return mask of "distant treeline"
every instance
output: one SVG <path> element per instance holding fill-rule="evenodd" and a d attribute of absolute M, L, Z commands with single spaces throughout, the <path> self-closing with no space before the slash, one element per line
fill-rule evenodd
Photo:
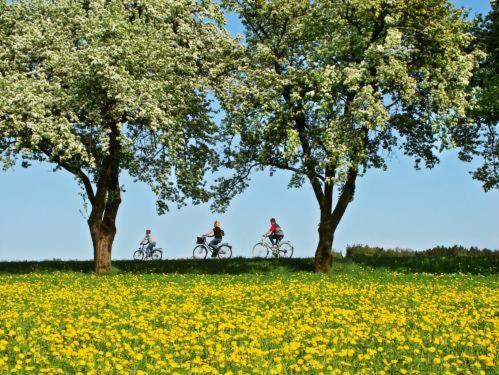
<path fill-rule="evenodd" d="M 499 257 L 499 250 L 493 250 L 485 248 L 481 249 L 477 247 L 466 247 L 455 245 L 450 247 L 442 246 L 434 247 L 423 251 L 419 251 L 403 248 L 387 249 L 380 247 L 375 247 L 367 245 L 349 245 L 346 249 L 346 257 L 352 259 L 362 257 L 414 257 L 442 256 L 449 257 L 481 257 L 485 256 L 489 257 Z"/>
<path fill-rule="evenodd" d="M 481 249 L 474 247 L 468 248 L 456 245 L 451 247 L 438 246 L 424 251 L 417 251 L 410 249 L 394 248 L 396 249 L 386 249 L 379 247 L 373 247 L 366 245 L 353 245 L 346 248 L 346 258 L 357 263 L 377 268 L 382 267 L 405 273 L 464 273 L 488 275 L 499 274 L 499 250 Z"/>

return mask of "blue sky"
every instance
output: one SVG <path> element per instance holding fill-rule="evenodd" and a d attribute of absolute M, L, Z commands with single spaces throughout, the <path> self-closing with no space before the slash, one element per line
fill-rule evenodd
<path fill-rule="evenodd" d="M 350 205 L 336 233 L 334 248 L 343 251 L 346 245 L 359 243 L 381 246 L 423 249 L 438 245 L 458 244 L 499 249 L 499 191 L 484 193 L 479 183 L 472 180 L 468 173 L 474 165 L 458 161 L 455 152 L 446 152 L 441 158 L 441 163 L 432 170 L 414 171 L 412 161 L 402 155 L 394 155 L 390 161 L 388 171 L 371 170 L 358 181 L 356 196 Z M 244 194 L 237 197 L 224 215 L 210 213 L 208 205 L 189 206 L 179 210 L 174 209 L 164 216 L 158 216 L 155 210 L 155 199 L 147 185 L 133 182 L 126 177 L 122 178 L 126 190 L 118 218 L 118 231 L 113 252 L 113 259 L 128 259 L 147 228 L 151 228 L 168 258 L 189 257 L 194 246 L 196 234 L 209 230 L 214 219 L 220 219 L 228 240 L 234 245 L 234 255 L 249 256 L 252 246 L 267 229 L 269 217 L 276 217 L 285 230 L 286 238 L 294 243 L 296 256 L 313 256 L 317 239 L 318 207 L 310 187 L 288 190 L 287 185 L 289 174 L 282 172 L 270 177 L 265 173 L 254 174 L 249 188 Z M 48 164 L 40 164 L 28 169 L 17 167 L 6 172 L 0 171 L 0 260 L 91 259 L 93 252 L 86 222 L 81 214 L 82 202 L 77 185 L 70 174 L 63 172 L 53 173 Z M 455 5 L 472 8 L 472 12 L 487 12 L 491 6 L 487 0 L 455 0 Z M 229 22 L 232 31 L 239 32 L 241 28 L 231 16 Z"/>

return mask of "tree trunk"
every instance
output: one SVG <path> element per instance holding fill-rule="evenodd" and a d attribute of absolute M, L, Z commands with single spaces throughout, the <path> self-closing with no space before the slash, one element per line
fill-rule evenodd
<path fill-rule="evenodd" d="M 112 246 L 116 233 L 116 220 L 119 207 L 121 203 L 121 191 L 119 183 L 120 145 L 120 133 L 116 122 L 109 121 L 111 131 L 109 143 L 109 155 L 104 159 L 102 167 L 102 172 L 97 182 L 97 190 L 92 205 L 92 211 L 89 217 L 88 222 L 92 238 L 94 251 L 95 273 L 105 273 L 111 271 L 111 258 Z"/>
<path fill-rule="evenodd" d="M 319 233 L 319 240 L 316 251 L 315 256 L 314 264 L 315 272 L 320 273 L 325 273 L 330 271 L 332 264 L 333 256 L 332 251 L 332 247 L 334 235 L 333 225 L 330 219 L 321 220 L 318 231 Z"/>
<path fill-rule="evenodd" d="M 89 218 L 89 226 L 93 243 L 94 255 L 95 269 L 96 273 L 105 273 L 111 271 L 111 257 L 112 245 L 115 237 L 116 231 L 115 227 L 111 228 L 108 227 L 101 222 L 99 223 L 92 223 Z"/>
<path fill-rule="evenodd" d="M 355 183 L 357 176 L 357 168 L 350 168 L 348 172 L 347 179 L 335 207 L 331 213 L 332 205 L 333 185 L 329 183 L 325 183 L 323 194 L 316 194 L 321 210 L 321 215 L 319 227 L 319 242 L 316 250 L 314 264 L 315 272 L 320 273 L 329 272 L 332 266 L 333 255 L 332 248 L 335 231 L 345 212 L 348 205 L 353 199 L 355 191 Z"/>
<path fill-rule="evenodd" d="M 98 191 L 96 197 L 102 197 L 102 199 L 96 199 L 89 217 L 88 223 L 92 239 L 94 252 L 95 270 L 98 273 L 105 273 L 111 271 L 111 258 L 112 246 L 116 233 L 116 220 L 119 207 L 121 203 L 121 197 L 118 179 L 118 171 L 111 173 L 111 190 L 105 191 Z"/>

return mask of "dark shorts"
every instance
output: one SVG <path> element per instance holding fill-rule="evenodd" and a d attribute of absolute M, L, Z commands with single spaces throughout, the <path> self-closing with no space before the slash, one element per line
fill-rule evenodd
<path fill-rule="evenodd" d="M 268 237 L 273 245 L 277 245 L 282 239 L 284 236 L 284 234 L 277 234 L 273 233 L 268 236 Z"/>

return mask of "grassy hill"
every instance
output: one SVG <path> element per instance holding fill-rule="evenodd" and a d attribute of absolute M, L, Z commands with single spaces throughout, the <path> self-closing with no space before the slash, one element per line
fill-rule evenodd
<path fill-rule="evenodd" d="M 259 259 L 235 258 L 227 260 L 216 260 L 208 259 L 204 260 L 182 259 L 155 261 L 143 261 L 117 260 L 113 261 L 114 272 L 151 273 L 211 274 L 232 274 L 280 272 L 313 272 L 313 258 L 283 259 Z M 346 269 L 351 270 L 354 263 L 375 269 L 388 269 L 399 272 L 406 273 L 464 273 L 490 275 L 499 273 L 499 256 L 458 257 L 438 256 L 428 257 L 358 256 L 353 259 L 335 258 L 333 272 L 338 272 Z M 49 260 L 43 261 L 0 262 L 0 273 L 9 273 L 18 274 L 36 272 L 73 271 L 78 272 L 93 272 L 93 261 L 71 261 Z"/>

